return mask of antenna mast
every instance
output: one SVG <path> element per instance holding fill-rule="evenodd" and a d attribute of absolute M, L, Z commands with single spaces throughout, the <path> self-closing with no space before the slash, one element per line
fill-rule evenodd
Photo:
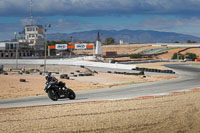
<path fill-rule="evenodd" d="M 32 0 L 30 0 L 30 19 L 31 25 L 33 25 L 33 21 L 32 10 L 32 4 L 33 4 Z"/>

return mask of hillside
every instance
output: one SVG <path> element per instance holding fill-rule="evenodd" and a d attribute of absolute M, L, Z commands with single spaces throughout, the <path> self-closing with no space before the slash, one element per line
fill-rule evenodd
<path fill-rule="evenodd" d="M 191 40 L 193 41 L 200 42 L 200 38 L 194 36 L 176 33 L 170 32 L 163 32 L 147 30 L 119 30 L 121 31 L 113 30 L 91 30 L 93 31 L 76 32 L 68 34 L 66 33 L 60 33 L 48 34 L 48 40 L 71 40 L 71 37 L 73 37 L 73 40 L 76 41 L 95 41 L 97 38 L 97 33 L 100 32 L 101 36 L 101 40 L 104 41 L 106 37 L 111 37 L 115 38 L 117 44 L 118 42 L 119 44 L 119 40 L 124 40 L 125 42 L 136 43 L 166 43 L 175 42 L 177 41 L 183 43 L 188 41 L 186 40 Z"/>

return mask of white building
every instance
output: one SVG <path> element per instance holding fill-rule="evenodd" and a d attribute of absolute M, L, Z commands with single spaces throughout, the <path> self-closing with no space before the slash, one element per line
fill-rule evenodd
<path fill-rule="evenodd" d="M 0 42 L 0 50 L 12 50 L 16 49 L 16 48 L 18 44 L 18 42 Z"/>
<path fill-rule="evenodd" d="M 102 55 L 102 47 L 101 42 L 97 40 L 96 43 L 96 48 L 95 55 L 100 56 Z"/>
<path fill-rule="evenodd" d="M 25 41 L 28 42 L 29 42 L 29 46 L 33 47 L 36 50 L 44 50 L 44 36 L 43 27 L 40 25 L 26 25 L 25 28 Z M 24 42 L 24 40 L 20 40 L 18 41 Z"/>
<path fill-rule="evenodd" d="M 122 40 L 120 40 L 120 45 L 123 45 L 124 43 L 124 41 Z"/>

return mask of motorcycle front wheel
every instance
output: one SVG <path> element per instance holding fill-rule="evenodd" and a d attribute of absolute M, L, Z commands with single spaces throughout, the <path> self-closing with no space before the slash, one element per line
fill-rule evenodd
<path fill-rule="evenodd" d="M 73 90 L 69 89 L 67 89 L 68 97 L 70 100 L 76 99 L 75 98 L 76 96 Z"/>
<path fill-rule="evenodd" d="M 49 89 L 51 90 L 48 90 L 48 96 L 51 100 L 56 101 L 58 100 L 58 97 L 56 93 L 53 89 Z"/>

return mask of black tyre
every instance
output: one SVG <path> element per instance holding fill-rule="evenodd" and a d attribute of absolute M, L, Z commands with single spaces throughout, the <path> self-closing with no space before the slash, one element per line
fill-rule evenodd
<path fill-rule="evenodd" d="M 58 100 L 58 96 L 54 90 L 53 89 L 49 89 L 51 90 L 48 90 L 48 96 L 51 100 L 56 101 Z"/>
<path fill-rule="evenodd" d="M 26 82 L 26 79 L 20 79 L 20 82 Z"/>
<path fill-rule="evenodd" d="M 69 89 L 67 89 L 68 97 L 71 101 L 72 100 L 76 98 L 76 96 L 73 90 Z"/>

